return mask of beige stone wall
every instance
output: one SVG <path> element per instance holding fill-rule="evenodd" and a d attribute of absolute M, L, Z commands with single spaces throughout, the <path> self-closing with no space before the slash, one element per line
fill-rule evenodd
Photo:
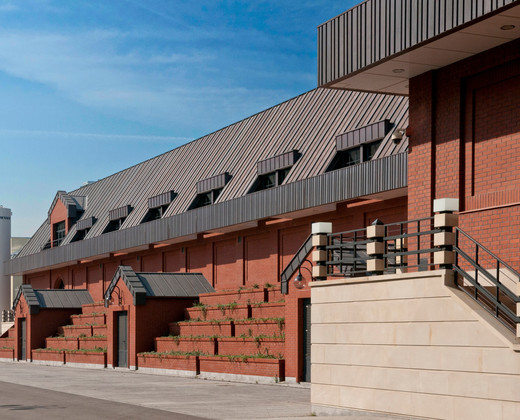
<path fill-rule="evenodd" d="M 365 410 L 428 418 L 463 420 L 520 419 L 520 359 L 519 346 L 513 334 L 463 293 L 453 287 L 450 272 L 440 271 L 315 282 L 312 286 L 312 344 L 311 399 L 314 412 L 335 412 L 343 410 Z"/>

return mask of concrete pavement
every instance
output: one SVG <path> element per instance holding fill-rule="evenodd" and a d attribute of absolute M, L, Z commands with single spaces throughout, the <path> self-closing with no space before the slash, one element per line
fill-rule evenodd
<path fill-rule="evenodd" d="M 45 391 L 49 391 L 49 401 L 55 401 L 58 406 L 60 400 L 70 408 L 78 407 L 78 412 L 86 411 L 87 417 L 73 416 L 79 419 L 86 418 L 117 418 L 119 412 L 131 413 L 124 418 L 163 418 L 182 419 L 181 415 L 223 420 L 247 419 L 251 420 L 266 419 L 279 420 L 289 418 L 295 420 L 312 418 L 317 419 L 338 420 L 342 419 L 355 420 L 369 420 L 396 419 L 392 417 L 375 415 L 362 415 L 321 417 L 313 416 L 310 403 L 310 389 L 303 387 L 293 387 L 277 385 L 263 385 L 223 382 L 162 375 L 151 375 L 128 370 L 90 369 L 66 367 L 44 366 L 21 362 L 14 363 L 0 362 L 0 381 L 5 382 L 4 386 L 19 389 L 21 396 L 13 401 L 6 401 L 0 395 L 0 418 L 11 418 L 4 414 L 20 414 L 23 410 L 13 406 L 40 406 L 45 397 Z M 103 415 L 93 415 L 89 417 L 88 408 L 93 406 L 109 410 Z M 24 390 L 33 401 L 22 399 L 24 389 L 15 386 L 32 387 Z M 152 409 L 149 414 L 137 415 L 140 409 Z M 38 413 L 41 409 L 24 410 L 24 416 L 28 413 Z M 115 403 L 120 411 L 112 410 L 109 402 Z M 56 414 L 67 412 L 55 407 Z M 61 393 L 70 394 L 65 399 Z M 13 418 L 36 418 L 18 416 Z M 52 418 L 61 418 L 52 413 Z M 44 412 L 50 414 L 51 407 Z"/>

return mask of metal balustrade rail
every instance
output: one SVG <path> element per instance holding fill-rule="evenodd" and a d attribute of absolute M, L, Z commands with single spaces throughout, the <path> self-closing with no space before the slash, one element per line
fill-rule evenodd
<path fill-rule="evenodd" d="M 396 273 L 397 268 L 404 272 L 411 269 L 426 270 L 433 266 L 433 252 L 438 251 L 433 246 L 433 235 L 442 230 L 433 228 L 433 217 L 405 221 L 384 225 L 384 234 L 380 239 L 384 245 L 384 252 L 376 257 L 384 259 L 384 274 Z M 367 269 L 367 261 L 375 258 L 367 254 L 367 245 L 375 240 L 367 238 L 367 228 L 350 231 L 328 234 L 327 257 L 328 276 L 339 277 L 350 277 L 365 276 L 372 273 Z"/>
<path fill-rule="evenodd" d="M 468 235 L 459 228 L 455 228 L 455 244 L 453 248 L 455 252 L 455 261 L 453 268 L 456 274 L 455 283 L 458 288 L 466 293 L 479 303 L 512 331 L 516 333 L 516 324 L 520 323 L 520 318 L 516 312 L 516 304 L 520 302 L 520 296 L 512 290 L 517 290 L 517 286 L 520 281 L 520 274 L 508 264 Z"/>
<path fill-rule="evenodd" d="M 296 273 L 311 251 L 313 247 L 312 244 L 312 235 L 309 235 L 295 255 L 286 267 L 281 274 L 281 294 L 288 294 L 288 283 L 291 277 Z"/>

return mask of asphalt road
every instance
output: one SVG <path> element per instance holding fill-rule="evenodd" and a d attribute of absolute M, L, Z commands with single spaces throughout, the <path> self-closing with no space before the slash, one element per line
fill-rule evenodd
<path fill-rule="evenodd" d="M 197 420 L 206 418 L 176 413 L 150 408 L 87 397 L 32 387 L 3 382 L 0 382 L 0 419 L 4 420 L 47 419 L 87 420 L 98 419 L 139 419 L 156 420 L 161 419 L 184 420 Z"/>

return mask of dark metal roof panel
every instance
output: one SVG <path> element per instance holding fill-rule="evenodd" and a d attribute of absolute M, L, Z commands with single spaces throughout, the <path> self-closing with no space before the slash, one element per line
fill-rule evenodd
<path fill-rule="evenodd" d="M 89 229 L 95 224 L 96 220 L 96 218 L 92 216 L 78 221 L 76 224 L 76 230 L 78 231 L 82 230 Z"/>
<path fill-rule="evenodd" d="M 514 3 L 519 0 L 366 0 L 361 3 L 318 27 L 318 85 L 323 86 L 350 74 L 406 51 L 456 28 L 469 24 L 473 21 Z"/>
<path fill-rule="evenodd" d="M 151 197 L 148 200 L 148 208 L 151 209 L 160 207 L 165 205 L 169 205 L 173 200 L 175 196 L 174 190 L 170 190 L 172 191 L 165 192 L 161 194 Z"/>
<path fill-rule="evenodd" d="M 109 211 L 109 220 L 111 221 L 120 219 L 128 217 L 131 211 L 131 207 L 130 205 L 126 205 Z"/>
<path fill-rule="evenodd" d="M 147 291 L 147 296 L 154 297 L 197 297 L 202 293 L 209 293 L 215 291 L 204 276 L 200 273 L 136 273 Z"/>
<path fill-rule="evenodd" d="M 197 182 L 196 187 L 197 185 L 197 193 L 200 194 L 208 192 L 214 190 L 223 188 L 231 178 L 230 174 L 226 172 L 221 174 L 213 176 Z"/>
<path fill-rule="evenodd" d="M 379 122 L 362 127 L 358 129 L 349 131 L 336 137 L 336 151 L 344 150 L 360 144 L 382 139 L 386 136 L 392 127 L 392 123 L 388 120 L 384 120 Z"/>
<path fill-rule="evenodd" d="M 267 159 L 266 159 L 257 163 L 257 169 L 258 175 L 262 175 L 293 166 L 296 161 L 298 153 L 296 149 Z"/>
<path fill-rule="evenodd" d="M 81 308 L 82 305 L 93 303 L 93 300 L 88 290 L 78 290 L 50 289 L 48 290 L 34 290 L 36 297 L 41 308 L 52 308 L 56 309 L 63 308 Z"/>

